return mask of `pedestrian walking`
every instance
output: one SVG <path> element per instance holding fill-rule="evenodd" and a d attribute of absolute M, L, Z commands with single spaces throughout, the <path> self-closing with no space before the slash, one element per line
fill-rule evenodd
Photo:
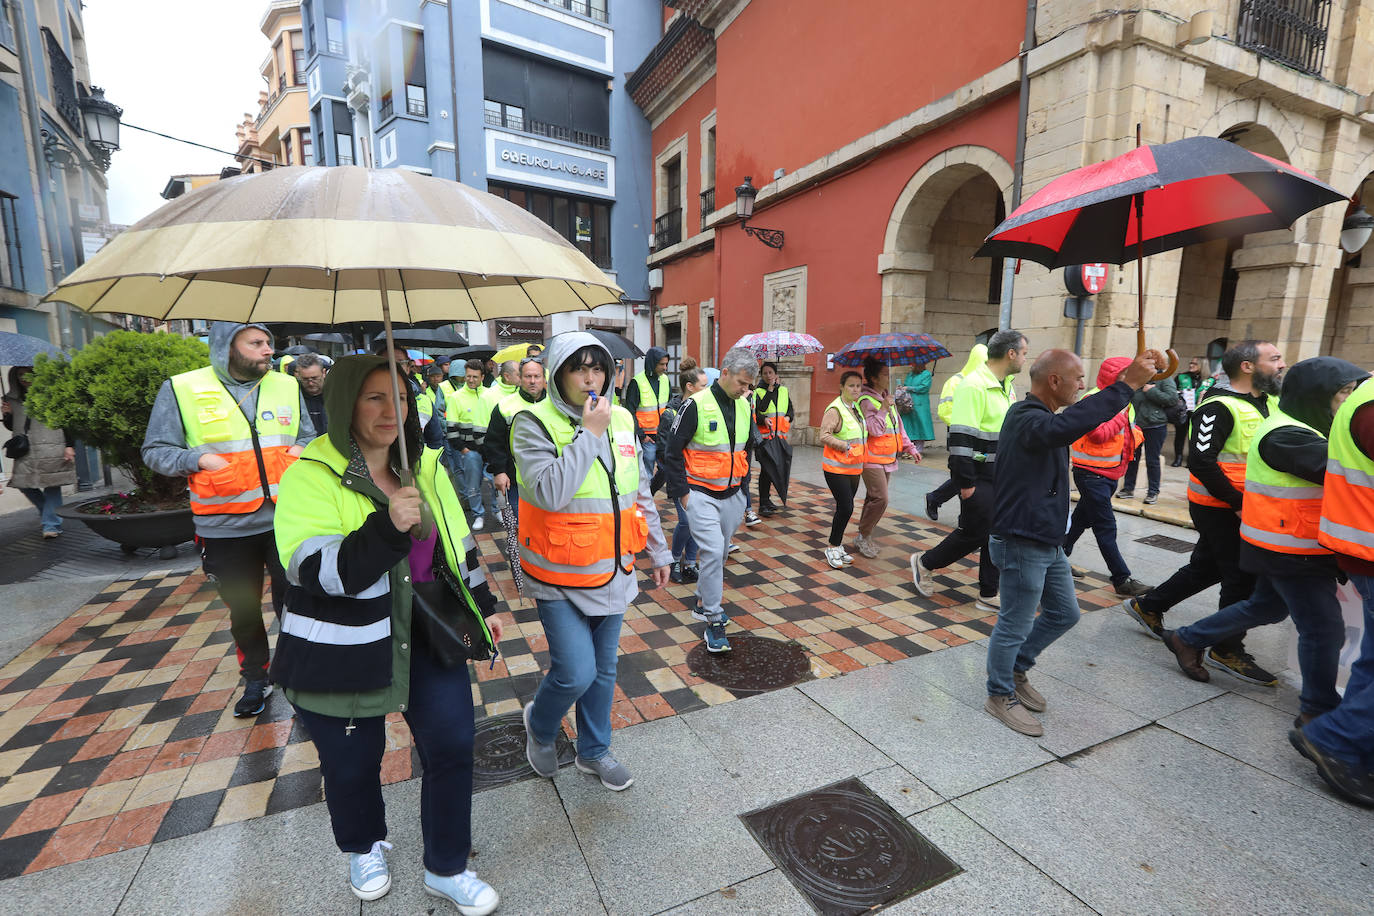
<path fill-rule="evenodd" d="M 876 558 L 881 550 L 872 538 L 887 508 L 890 480 L 898 465 L 898 454 L 906 454 L 919 463 L 922 453 L 907 437 L 896 411 L 894 398 L 888 388 L 889 367 L 874 357 L 864 359 L 864 383 L 858 402 L 863 415 L 867 434 L 864 467 L 862 475 L 865 491 L 855 543 L 860 553 L 867 558 Z"/>
<path fill-rule="evenodd" d="M 1210 679 L 1201 657 L 1207 647 L 1257 626 L 1278 623 L 1291 615 L 1298 632 L 1297 654 L 1302 678 L 1297 727 L 1336 707 L 1340 701 L 1336 680 L 1345 633 L 1337 591 L 1339 569 L 1334 553 L 1317 540 L 1328 461 L 1327 437 L 1339 406 L 1369 374 L 1354 364 L 1330 356 L 1300 361 L 1287 372 L 1278 404 L 1258 427 L 1247 460 L 1240 534 L 1240 566 L 1257 578 L 1251 596 L 1179 630 L 1166 630 L 1160 635 L 1186 675 L 1201 682 Z"/>
<path fill-rule="evenodd" d="M 1069 563 L 1062 546 L 1069 515 L 1069 445 L 1125 409 L 1133 392 L 1148 382 L 1167 359 L 1153 349 L 1136 357 L 1112 384 L 1079 401 L 1085 375 L 1080 357 L 1068 350 L 1048 350 L 1040 355 L 1030 369 L 1031 393 L 1007 410 L 1000 432 L 996 463 L 994 513 L 989 547 L 1001 573 L 1001 608 L 987 647 L 987 712 L 1013 730 L 1029 736 L 1043 735 L 1043 725 L 1032 713 L 1047 710 L 1045 697 L 1028 682 L 1028 672 L 1041 652 L 1077 623 L 1080 614 Z"/>
<path fill-rule="evenodd" d="M 481 451 L 496 403 L 491 390 L 482 386 L 483 372 L 481 362 L 474 359 L 467 362 L 464 372 L 464 385 L 456 390 L 449 403 L 446 421 L 448 432 L 448 444 L 458 455 L 461 490 L 474 533 L 482 531 L 488 508 L 485 504 L 481 485 L 484 475 Z"/>
<path fill-rule="evenodd" d="M 973 370 L 955 392 L 951 415 L 949 461 L 951 475 L 959 487 L 961 509 L 957 528 L 928 552 L 911 554 L 910 564 L 916 589 L 923 597 L 931 597 L 935 588 L 930 574 L 977 550 L 979 554 L 979 597 L 974 607 L 985 613 L 998 612 L 998 570 L 988 553 L 988 536 L 993 518 L 994 481 L 997 464 L 1000 433 L 1004 417 L 1013 402 L 1012 378 L 1025 366 L 1028 350 L 1027 338 L 1018 331 L 1006 329 L 996 332 L 988 343 L 988 361 Z"/>
<path fill-rule="evenodd" d="M 524 711 L 527 759 L 537 774 L 550 778 L 559 769 L 555 741 L 567 710 L 576 706 L 577 770 L 597 776 L 604 787 L 619 792 L 633 784 L 633 777 L 611 752 L 611 710 L 615 686 L 620 630 L 624 614 L 639 592 L 633 558 L 647 546 L 653 567 L 652 587 L 666 586 L 671 560 L 649 485 L 647 462 L 638 440 L 633 414 L 609 401 L 614 368 L 609 350 L 591 333 L 573 332 L 556 336 L 543 354 L 548 396 L 512 415 L 511 441 L 522 502 L 518 534 L 527 595 L 535 599 L 549 648 L 549 669 Z"/>
<path fill-rule="evenodd" d="M 935 439 L 930 408 L 930 392 L 936 363 L 932 362 L 923 367 L 912 366 L 902 380 L 901 389 L 905 391 L 910 400 L 910 410 L 900 413 L 901 404 L 899 399 L 898 407 L 907 438 L 919 447 Z"/>
<path fill-rule="evenodd" d="M 1175 379 L 1183 407 L 1183 411 L 1174 424 L 1175 435 L 1174 444 L 1174 456 L 1171 466 L 1176 468 L 1183 466 L 1189 429 L 1189 420 L 1197 405 L 1204 374 L 1201 370 L 1202 360 L 1198 357 L 1194 357 L 1189 360 L 1187 371 L 1179 372 Z"/>
<path fill-rule="evenodd" d="M 968 376 L 985 363 L 987 358 L 987 346 L 983 344 L 975 344 L 971 350 L 965 365 L 959 372 L 947 379 L 942 387 L 937 405 L 937 416 L 949 427 L 952 422 L 954 396 L 958 388 Z M 937 520 L 940 507 L 958 494 L 960 488 L 951 471 L 949 479 L 941 484 L 926 495 L 926 514 L 932 520 Z M 1014 389 L 1009 389 L 1009 397 L 1014 400 Z"/>
<path fill-rule="evenodd" d="M 541 400 L 546 396 L 546 383 L 544 367 L 537 358 L 527 357 L 519 362 L 520 387 L 517 392 L 502 399 L 492 413 L 489 426 L 481 449 L 486 474 L 491 475 L 495 492 L 505 494 L 517 523 L 519 514 L 519 490 L 514 459 L 510 447 L 510 421 L 516 413 Z"/>
<path fill-rule="evenodd" d="M 245 717 L 261 714 L 272 688 L 268 675 L 269 645 L 262 614 L 264 568 L 269 578 L 273 611 L 280 615 L 287 582 L 273 536 L 276 498 L 282 474 L 315 436 L 298 382 L 288 374 L 271 371 L 272 334 L 262 325 L 214 321 L 209 330 L 210 366 L 177 375 L 162 384 L 152 410 L 141 451 L 145 464 L 156 473 L 189 478 L 190 500 L 205 573 L 229 610 L 232 635 L 246 689 L 234 707 L 234 716 Z"/>
<path fill-rule="evenodd" d="M 1188 452 L 1189 481 L 1188 488 L 1189 515 L 1199 536 L 1188 563 L 1147 594 L 1126 600 L 1122 608 L 1153 637 L 1160 638 L 1164 614 L 1176 604 L 1220 582 L 1220 609 L 1245 600 L 1254 591 L 1254 576 L 1240 567 L 1240 517 L 1243 507 L 1246 461 L 1257 429 L 1276 404 L 1286 366 L 1280 352 L 1272 343 L 1246 340 L 1225 351 L 1222 362 L 1230 387 L 1214 386 L 1195 412 Z M 1204 655 L 1204 663 L 1248 682 L 1266 686 L 1277 686 L 1277 676 L 1259 666 L 1244 648 L 1242 633 L 1217 642 Z"/>
<path fill-rule="evenodd" d="M 452 901 L 465 914 L 488 914 L 500 903 L 498 893 L 469 870 L 474 727 L 467 659 L 489 657 L 503 634 L 477 548 L 439 451 L 423 447 L 415 392 L 407 386 L 398 417 L 387 361 L 378 355 L 342 357 L 331 371 L 325 394 L 330 432 L 314 440 L 281 481 L 274 542 L 292 580 L 272 672 L 317 750 L 332 830 L 339 850 L 348 854 L 350 890 L 363 901 L 380 899 L 391 887 L 381 765 L 388 744 L 387 715 L 400 712 L 414 737 L 421 764 L 421 825 L 425 894 Z M 415 597 L 442 594 L 445 608 L 472 648 L 453 657 L 430 629 Z M 395 468 L 400 467 L 399 437 L 416 463 L 414 485 L 404 486 Z M 422 503 L 435 523 L 422 524 Z"/>
<path fill-rule="evenodd" d="M 676 521 L 671 540 L 673 563 L 670 572 L 670 580 L 675 583 L 694 583 L 699 580 L 698 545 L 692 536 L 688 519 L 679 499 L 675 499 Z M 671 430 L 687 398 L 708 387 L 705 372 L 698 367 L 694 359 L 690 357 L 683 360 L 684 367 L 680 373 L 680 390 L 669 400 L 661 419 L 663 431 Z M 651 491 L 662 485 L 663 472 L 661 466 L 651 483 Z"/>
<path fill-rule="evenodd" d="M 327 417 L 324 407 L 323 389 L 326 376 L 326 368 L 322 359 L 315 353 L 304 353 L 292 364 L 295 368 L 294 374 L 300 386 L 303 399 L 308 411 L 316 436 L 327 433 Z"/>
<path fill-rule="evenodd" d="M 62 519 L 56 512 L 62 505 L 62 486 L 74 486 L 77 482 L 75 468 L 75 442 L 71 434 L 62 429 L 54 429 L 28 415 L 25 406 L 25 398 L 32 379 L 32 367 L 12 366 L 8 374 L 8 391 L 0 402 L 5 428 L 15 434 L 11 441 L 23 439 L 28 444 L 23 453 L 13 455 L 9 485 L 19 489 L 38 511 L 42 538 L 55 539 L 62 534 Z"/>
<path fill-rule="evenodd" d="M 780 381 L 777 364 L 772 362 L 764 362 L 760 367 L 760 386 L 754 390 L 754 419 L 761 438 L 764 442 L 776 438 L 787 441 L 795 415 L 788 388 Z M 758 487 L 759 503 L 758 513 L 764 517 L 772 517 L 780 509 L 771 501 L 771 492 L 775 483 L 765 465 L 761 459 Z M 780 493 L 789 486 L 791 480 L 782 480 L 779 489 Z"/>
<path fill-rule="evenodd" d="M 748 474 L 747 447 L 753 422 L 747 397 L 753 385 L 757 362 L 750 350 L 733 347 L 721 360 L 719 380 L 688 398 L 668 438 L 663 456 L 668 497 L 680 500 L 699 550 L 700 572 L 694 618 L 705 622 L 704 639 L 707 650 L 713 653 L 730 651 L 731 647 L 725 631 L 729 617 L 722 607 L 723 567 L 729 544 L 744 515 L 746 506 L 744 489 Z"/>
<path fill-rule="evenodd" d="M 671 382 L 668 376 L 669 353 L 665 348 L 650 347 L 644 356 L 644 370 L 633 376 L 626 388 L 622 406 L 631 412 L 635 419 L 636 429 L 650 475 L 657 466 L 658 445 L 661 426 L 661 416 L 671 396 Z"/>
<path fill-rule="evenodd" d="M 1073 476 L 1080 498 L 1073 512 L 1064 544 L 1065 555 L 1070 555 L 1079 537 L 1088 529 L 1092 530 L 1104 561 L 1107 565 L 1115 593 L 1124 597 L 1130 597 L 1148 592 L 1149 588 L 1133 578 L 1116 542 L 1117 527 L 1111 498 L 1117 483 L 1143 439 L 1143 434 L 1134 423 L 1134 407 L 1129 406 L 1073 443 L 1070 449 Z M 1112 357 L 1103 361 L 1098 373 L 1096 386 L 1085 394 L 1086 398 L 1115 383 L 1132 361 L 1129 357 Z M 1074 578 L 1081 578 L 1081 571 L 1074 568 Z"/>
<path fill-rule="evenodd" d="M 853 514 L 854 502 L 863 473 L 866 450 L 867 430 L 858 402 L 863 386 L 861 373 L 847 370 L 840 378 L 841 394 L 824 410 L 819 431 L 823 449 L 822 462 L 823 476 L 835 500 L 835 507 L 828 544 L 824 551 L 825 560 L 833 568 L 839 569 L 852 564 L 853 558 L 843 547 L 843 534 Z"/>
<path fill-rule="evenodd" d="M 1136 480 L 1142 456 L 1146 465 L 1147 493 L 1143 501 L 1147 505 L 1156 504 L 1161 484 L 1161 454 L 1170 424 L 1168 412 L 1178 403 L 1178 390 L 1172 379 L 1163 379 L 1146 385 L 1131 398 L 1137 424 L 1143 432 L 1143 443 L 1137 450 L 1126 470 L 1117 497 L 1123 499 L 1133 498 Z"/>
<path fill-rule="evenodd" d="M 501 361 L 498 373 L 489 386 L 493 403 L 497 403 L 501 400 L 517 393 L 519 389 L 519 363 L 516 359 Z"/>

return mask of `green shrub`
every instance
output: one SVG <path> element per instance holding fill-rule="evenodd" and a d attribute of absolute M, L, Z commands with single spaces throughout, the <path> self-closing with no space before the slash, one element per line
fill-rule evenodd
<path fill-rule="evenodd" d="M 208 345 L 198 340 L 165 333 L 144 334 L 120 330 L 96 338 L 69 358 L 38 356 L 25 404 L 31 414 L 53 428 L 62 428 L 102 451 L 107 463 L 126 471 L 148 501 L 163 503 L 185 500 L 186 480 L 154 474 L 142 462 L 141 449 L 153 405 L 162 383 L 174 375 L 209 365 Z"/>

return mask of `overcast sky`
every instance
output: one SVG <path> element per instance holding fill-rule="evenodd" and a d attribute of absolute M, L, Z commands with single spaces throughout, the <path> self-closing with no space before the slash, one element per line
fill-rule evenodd
<path fill-rule="evenodd" d="M 270 47 L 257 26 L 268 3 L 244 0 L 216 4 L 197 0 L 86 0 L 83 16 L 92 83 L 105 89 L 107 99 L 124 108 L 123 121 L 224 150 L 236 149 L 235 129 L 246 111 L 256 116 L 258 91 L 266 87 L 257 69 Z M 126 128 L 120 132 L 121 149 L 113 154 L 108 196 L 111 222 L 130 225 L 166 202 L 158 195 L 173 174 L 218 171 L 233 158 Z"/>

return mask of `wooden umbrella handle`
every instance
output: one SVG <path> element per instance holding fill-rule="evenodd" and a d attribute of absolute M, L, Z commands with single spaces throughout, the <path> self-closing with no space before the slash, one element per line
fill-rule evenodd
<path fill-rule="evenodd" d="M 1152 381 L 1159 381 L 1173 376 L 1177 371 L 1179 364 L 1179 358 L 1177 353 L 1173 348 L 1168 348 L 1164 352 L 1168 359 L 1167 368 L 1153 376 Z M 1146 352 L 1145 335 L 1143 328 L 1138 328 L 1137 335 L 1137 356 Z"/>

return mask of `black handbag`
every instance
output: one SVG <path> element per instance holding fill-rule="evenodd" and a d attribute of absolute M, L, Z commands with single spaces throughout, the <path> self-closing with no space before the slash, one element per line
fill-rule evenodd
<path fill-rule="evenodd" d="M 478 602 L 461 577 L 454 574 L 447 564 L 441 537 L 436 539 L 433 567 L 434 580 L 429 582 L 412 582 L 412 627 L 438 663 L 445 668 L 453 668 L 470 661 L 482 661 L 492 656 L 486 634 L 478 618 L 486 616 L 496 604 L 487 590 L 489 608 L 479 608 Z"/>
<path fill-rule="evenodd" d="M 31 420 L 26 418 L 23 433 L 15 435 L 5 442 L 4 447 L 5 456 L 11 459 L 18 459 L 27 456 L 32 448 L 28 434 L 30 428 Z"/>

